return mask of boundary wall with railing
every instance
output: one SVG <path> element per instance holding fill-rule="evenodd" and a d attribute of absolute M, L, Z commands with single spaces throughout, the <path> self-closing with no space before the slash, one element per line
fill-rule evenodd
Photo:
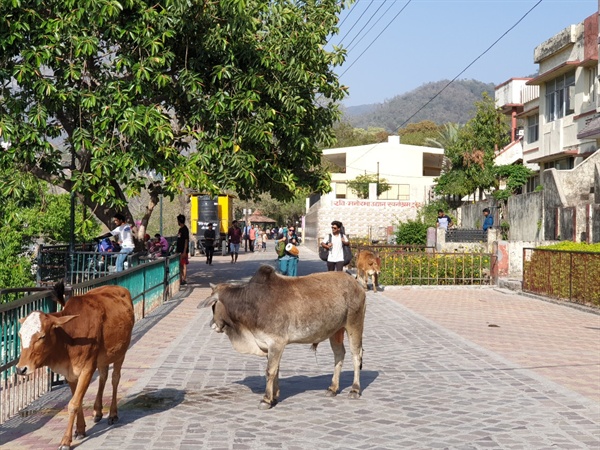
<path fill-rule="evenodd" d="M 32 312 L 38 310 L 48 313 L 55 312 L 60 306 L 53 300 L 50 289 L 1 305 L 0 307 L 0 424 L 16 414 L 40 396 L 51 390 L 53 385 L 58 384 L 58 376 L 54 374 L 46 367 L 38 369 L 26 378 L 16 375 L 15 367 L 20 356 L 19 321 Z M 72 295 L 80 295 L 93 288 L 105 285 L 118 285 L 129 289 L 132 297 L 136 322 L 142 319 L 150 312 L 175 295 L 179 288 L 179 254 L 148 262 L 121 272 L 76 284 L 72 286 Z"/>
<path fill-rule="evenodd" d="M 497 283 L 497 254 L 480 252 L 437 252 L 435 247 L 391 245 L 359 245 L 356 250 L 353 265 L 356 265 L 356 257 L 361 250 L 370 250 L 379 256 L 381 272 L 379 279 L 381 285 L 438 285 L 442 286 L 459 285 L 492 285 Z"/>
<path fill-rule="evenodd" d="M 523 248 L 523 276 L 522 291 L 590 306 L 600 307 L 600 253 L 531 248 Z"/>

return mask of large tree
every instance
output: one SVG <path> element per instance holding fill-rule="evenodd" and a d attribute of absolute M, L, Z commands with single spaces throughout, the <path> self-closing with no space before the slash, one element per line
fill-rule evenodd
<path fill-rule="evenodd" d="M 436 192 L 443 195 L 453 195 L 461 197 L 479 192 L 480 194 L 498 186 L 497 170 L 494 165 L 494 161 L 497 151 L 509 143 L 509 127 L 506 118 L 496 107 L 493 99 L 484 93 L 481 101 L 476 103 L 476 115 L 463 127 L 459 128 L 457 136 L 445 149 L 445 155 L 449 161 L 450 168 L 437 179 Z"/>
<path fill-rule="evenodd" d="M 106 225 L 117 210 L 133 218 L 127 207 L 127 199 L 147 189 L 151 196 L 141 224 L 145 225 L 161 194 L 171 197 L 187 188 L 213 193 L 234 189 L 242 199 L 267 192 L 279 199 L 291 199 L 300 186 L 319 193 L 329 190 L 328 177 L 320 167 L 319 147 L 333 144 L 332 124 L 340 117 L 337 104 L 347 93 L 332 69 L 343 62 L 344 53 L 341 49 L 325 50 L 328 35 L 336 32 L 337 16 L 344 4 L 335 0 L 308 1 L 264 0 L 7 0 L 0 2 L 0 138 L 11 145 L 0 153 L 0 168 L 27 173 L 72 192 Z"/>

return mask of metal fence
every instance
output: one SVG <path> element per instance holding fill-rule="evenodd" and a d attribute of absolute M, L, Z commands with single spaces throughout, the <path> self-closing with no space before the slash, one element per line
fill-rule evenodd
<path fill-rule="evenodd" d="M 23 409 L 34 400 L 50 390 L 59 377 L 50 372 L 48 368 L 40 368 L 28 377 L 20 377 L 16 375 L 15 367 L 20 356 L 19 321 L 33 311 L 38 310 L 48 313 L 56 311 L 59 306 L 52 298 L 50 290 L 45 290 L 0 306 L 0 323 L 1 327 L 0 342 L 0 424 Z M 118 285 L 128 288 L 132 296 L 136 321 L 145 317 L 148 313 L 173 296 L 178 289 L 179 275 L 179 254 L 164 258 L 160 258 L 127 270 L 100 278 L 86 281 L 72 286 L 73 295 L 79 295 L 93 288 L 105 285 Z"/>
<path fill-rule="evenodd" d="M 470 243 L 477 242 L 487 242 L 488 238 L 487 231 L 483 231 L 482 229 L 463 229 L 451 228 L 446 231 L 446 236 L 445 238 L 446 242 L 466 242 Z"/>
<path fill-rule="evenodd" d="M 43 286 L 53 284 L 58 280 L 62 280 L 71 285 L 106 276 L 116 272 L 116 260 L 119 254 L 114 252 L 103 252 L 93 251 L 94 244 L 80 244 L 75 247 L 75 251 L 71 254 L 67 245 L 39 246 L 38 254 L 36 263 L 37 269 L 36 281 L 38 286 Z M 125 264 L 126 269 L 151 260 L 145 258 L 147 252 L 136 252 L 128 255 Z"/>
<path fill-rule="evenodd" d="M 487 253 L 437 253 L 434 247 L 415 246 L 382 245 L 366 246 L 358 246 L 358 252 L 365 248 L 378 254 L 381 260 L 381 273 L 378 281 L 384 285 L 491 285 L 497 283 L 497 256 Z"/>
<path fill-rule="evenodd" d="M 555 298 L 593 306 L 600 308 L 600 253 L 569 251 L 529 248 L 523 248 L 523 291 Z"/>

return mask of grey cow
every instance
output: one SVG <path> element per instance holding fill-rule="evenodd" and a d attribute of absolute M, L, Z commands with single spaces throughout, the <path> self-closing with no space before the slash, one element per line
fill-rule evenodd
<path fill-rule="evenodd" d="M 268 360 L 266 374 L 266 391 L 258 408 L 267 409 L 275 405 L 279 396 L 279 365 L 285 346 L 291 343 L 317 344 L 329 338 L 335 359 L 333 378 L 327 392 L 328 397 L 337 395 L 345 350 L 343 342 L 345 329 L 347 333 L 354 362 L 354 378 L 350 393 L 351 398 L 360 398 L 360 371 L 362 364 L 362 339 L 366 306 L 364 290 L 356 280 L 342 272 L 324 272 L 301 277 L 287 277 L 278 275 L 271 266 L 261 266 L 249 282 L 242 284 L 223 283 L 212 286 L 212 294 L 200 304 L 199 308 L 211 306 L 213 311 L 212 328 L 219 333 L 225 332 L 237 352 L 266 356 Z"/>

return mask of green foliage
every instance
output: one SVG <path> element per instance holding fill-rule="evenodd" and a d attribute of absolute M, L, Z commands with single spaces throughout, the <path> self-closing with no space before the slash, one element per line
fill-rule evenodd
<path fill-rule="evenodd" d="M 337 32 L 336 24 L 343 4 L 333 0 L 317 2 L 290 2 L 255 0 L 243 2 L 177 2 L 69 0 L 61 2 L 45 0 L 0 1 L 0 136 L 12 146 L 0 154 L 0 167 L 17 173 L 29 173 L 74 193 L 107 226 L 113 213 L 120 210 L 133 220 L 126 201 L 147 188 L 152 197 L 143 220 L 147 221 L 161 193 L 171 199 L 186 188 L 213 193 L 233 190 L 243 199 L 268 192 L 280 200 L 292 199 L 300 187 L 322 193 L 329 190 L 329 179 L 320 165 L 320 146 L 331 146 L 334 141 L 332 126 L 340 117 L 338 103 L 347 95 L 334 70 L 343 62 L 346 53 L 339 48 L 325 49 L 329 38 Z M 74 169 L 69 171 L 72 154 L 76 160 Z"/>
<path fill-rule="evenodd" d="M 261 214 L 275 220 L 277 225 L 286 225 L 295 224 L 300 221 L 305 212 L 306 198 L 309 193 L 304 190 L 300 190 L 292 200 L 285 202 L 273 198 L 268 194 L 262 194 L 258 200 L 245 202 L 237 205 L 235 215 L 238 218 L 243 217 L 243 208 L 249 208 L 254 211 L 259 210 Z"/>
<path fill-rule="evenodd" d="M 600 307 L 600 284 L 596 282 L 600 277 L 600 244 L 589 245 L 570 242 L 565 242 L 555 245 L 536 248 L 528 258 L 524 258 L 524 265 L 523 288 L 526 291 L 597 307 Z"/>
<path fill-rule="evenodd" d="M 566 251 L 583 252 L 587 252 L 600 253 L 600 243 L 596 243 L 590 244 L 582 242 L 562 241 L 555 244 L 536 247 L 542 249 L 557 250 Z"/>
<path fill-rule="evenodd" d="M 451 166 L 450 170 L 442 174 L 437 181 L 436 192 L 442 195 L 455 195 L 462 196 L 474 193 L 478 190 L 485 191 L 493 187 L 497 187 L 496 167 L 494 165 L 495 152 L 503 147 L 509 142 L 507 118 L 496 108 L 494 100 L 484 92 L 482 101 L 476 103 L 477 111 L 475 117 L 459 130 L 457 140 L 445 149 L 445 154 L 449 161 Z"/>
<path fill-rule="evenodd" d="M 381 274 L 379 280 L 382 285 L 478 285 L 489 284 L 490 255 L 482 254 L 447 254 L 439 255 L 424 253 L 414 253 L 397 255 L 390 253 L 380 255 L 382 262 Z"/>
<path fill-rule="evenodd" d="M 446 201 L 442 199 L 438 199 L 422 206 L 418 212 L 418 220 L 422 222 L 428 226 L 426 227 L 436 227 L 437 221 L 437 214 L 438 210 L 442 210 L 452 219 L 453 223 L 456 223 L 456 219 L 451 215 L 450 211 L 450 207 Z"/>
<path fill-rule="evenodd" d="M 439 80 L 441 81 L 427 83 L 413 90 L 393 98 L 381 104 L 347 108 L 343 117 L 356 127 L 366 128 L 372 126 L 383 126 L 388 132 L 394 132 L 417 111 L 426 103 L 444 89 L 429 105 L 410 119 L 410 123 L 416 123 L 424 121 L 430 121 L 437 124 L 452 123 L 465 123 L 474 116 L 473 104 L 482 97 L 484 92 L 494 97 L 494 84 L 481 82 L 476 80 L 456 80 L 448 86 L 449 80 Z"/>
<path fill-rule="evenodd" d="M 517 165 L 509 165 L 495 166 L 494 170 L 498 183 L 504 180 L 505 188 L 496 190 L 492 192 L 492 196 L 498 200 L 506 200 L 519 191 L 517 190 L 526 184 L 529 179 L 535 172 L 525 166 L 519 164 Z"/>
<path fill-rule="evenodd" d="M 369 183 L 377 183 L 377 196 L 391 189 L 391 186 L 388 184 L 386 179 L 382 178 L 378 179 L 377 175 L 359 175 L 353 180 L 348 181 L 347 185 L 351 190 L 355 192 L 358 198 L 364 199 L 369 198 Z"/>
<path fill-rule="evenodd" d="M 398 131 L 401 143 L 411 145 L 425 146 L 427 141 L 439 136 L 441 130 L 440 126 L 431 121 L 423 121 L 418 123 L 409 123 L 406 127 L 399 130 Z"/>
<path fill-rule="evenodd" d="M 336 147 L 347 147 L 371 144 L 383 142 L 387 140 L 389 133 L 382 128 L 377 128 L 369 127 L 368 129 L 354 128 L 347 122 L 339 122 L 334 125 L 334 129 L 336 141 Z"/>
<path fill-rule="evenodd" d="M 26 176 L 0 171 L 0 175 L 5 182 L 3 186 L 3 201 L 0 205 L 0 236 L 0 284 L 3 288 L 34 286 L 35 277 L 32 268 L 35 247 L 39 242 L 50 243 L 68 243 L 70 238 L 70 194 L 49 194 L 44 183 Z M 83 206 L 79 205 L 76 210 L 75 221 L 75 235 L 77 242 L 88 240 L 100 233 L 100 225 Z"/>
<path fill-rule="evenodd" d="M 428 226 L 420 220 L 409 220 L 406 222 L 399 223 L 396 235 L 396 244 L 401 245 L 426 245 L 427 239 L 427 230 Z"/>

